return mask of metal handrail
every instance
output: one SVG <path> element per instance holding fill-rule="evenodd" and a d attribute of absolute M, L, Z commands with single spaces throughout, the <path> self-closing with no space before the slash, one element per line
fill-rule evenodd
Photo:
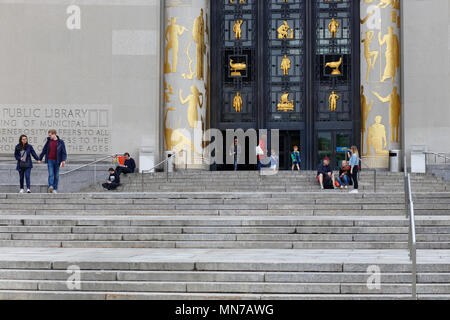
<path fill-rule="evenodd" d="M 426 156 L 429 155 L 434 155 L 435 157 L 435 163 L 437 163 L 437 158 L 441 158 L 444 159 L 446 165 L 448 160 L 449 164 L 450 162 L 450 157 L 446 155 L 448 154 L 447 153 L 443 153 L 429 152 L 423 152 Z"/>
<path fill-rule="evenodd" d="M 412 174 L 408 173 L 407 162 L 406 155 L 404 158 L 404 163 L 405 181 L 404 185 L 405 191 L 405 210 L 407 219 L 409 219 L 408 245 L 409 253 L 409 257 L 412 263 L 412 299 L 417 300 L 417 248 L 416 231 L 415 220 L 414 201 L 412 193 L 411 182 L 411 175 Z"/>
<path fill-rule="evenodd" d="M 94 161 L 87 164 L 81 166 L 77 168 L 60 174 L 60 176 L 63 176 L 68 175 L 74 172 L 76 172 L 87 167 L 91 166 L 104 161 L 111 158 L 113 158 L 117 155 L 111 155 Z M 96 169 L 96 167 L 93 168 Z"/>

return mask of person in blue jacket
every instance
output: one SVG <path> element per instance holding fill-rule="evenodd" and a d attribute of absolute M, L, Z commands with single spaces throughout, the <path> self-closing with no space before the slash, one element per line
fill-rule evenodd
<path fill-rule="evenodd" d="M 38 159 L 41 160 L 45 157 L 45 161 L 47 164 L 49 176 L 48 181 L 48 189 L 49 193 L 57 193 L 59 181 L 59 171 L 60 167 L 64 167 L 67 159 L 67 154 L 65 144 L 63 140 L 61 140 L 57 134 L 56 130 L 52 129 L 48 131 L 48 136 L 47 141 Z"/>
<path fill-rule="evenodd" d="M 25 135 L 21 135 L 19 139 L 19 144 L 15 147 L 15 151 L 14 155 L 17 161 L 17 165 L 16 169 L 19 173 L 20 181 L 20 193 L 24 193 L 24 178 L 26 181 L 27 193 L 31 193 L 31 172 L 33 165 L 31 157 L 32 157 L 40 163 L 40 160 L 35 151 L 32 145 L 28 144 L 28 137 Z"/>
<path fill-rule="evenodd" d="M 116 172 L 119 177 L 122 174 L 131 174 L 135 172 L 136 166 L 135 160 L 132 158 L 131 157 L 129 153 L 125 153 L 124 156 L 124 158 L 125 160 L 123 165 L 116 168 Z"/>

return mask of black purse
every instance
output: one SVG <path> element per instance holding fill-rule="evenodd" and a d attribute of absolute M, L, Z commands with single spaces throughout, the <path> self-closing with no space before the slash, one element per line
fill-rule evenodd
<path fill-rule="evenodd" d="M 20 161 L 19 165 L 20 169 L 21 169 L 25 170 L 30 168 L 31 166 L 29 162 L 24 161 Z"/>

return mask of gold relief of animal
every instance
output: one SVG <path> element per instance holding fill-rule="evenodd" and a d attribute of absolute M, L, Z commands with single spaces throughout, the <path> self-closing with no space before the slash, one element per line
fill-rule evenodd
<path fill-rule="evenodd" d="M 281 97 L 281 100 L 277 107 L 278 111 L 283 112 L 295 111 L 294 110 L 294 100 L 289 101 L 289 93 L 283 93 Z"/>
<path fill-rule="evenodd" d="M 234 63 L 232 58 L 231 60 L 230 58 L 230 66 L 232 73 L 231 71 L 231 76 L 233 77 L 237 76 L 241 76 L 241 72 L 239 71 L 243 71 L 247 69 L 247 65 L 244 63 Z"/>
<path fill-rule="evenodd" d="M 332 70 L 331 75 L 341 75 L 341 71 L 339 69 L 342 64 L 343 61 L 342 56 L 339 61 L 335 62 L 330 62 L 326 63 L 325 67 L 327 67 L 333 69 L 333 72 Z"/>
<path fill-rule="evenodd" d="M 181 122 L 181 117 L 179 120 L 177 129 L 173 129 L 168 121 L 168 116 L 169 112 L 176 112 L 176 108 L 168 108 L 165 112 L 164 128 L 164 132 L 166 145 L 166 151 L 179 151 L 183 150 L 187 151 L 190 150 L 196 153 L 194 144 L 191 139 L 186 136 L 180 128 Z"/>
<path fill-rule="evenodd" d="M 281 70 L 283 71 L 283 75 L 289 75 L 289 71 L 291 67 L 291 60 L 285 55 L 281 63 Z"/>
<path fill-rule="evenodd" d="M 181 104 L 183 105 L 188 103 L 189 105 L 188 106 L 187 117 L 189 125 L 192 128 L 197 128 L 198 126 L 199 119 L 199 115 L 197 107 L 200 107 L 201 110 L 203 106 L 203 95 L 198 89 L 196 86 L 192 86 L 191 89 L 191 95 L 189 95 L 185 100 L 182 96 L 182 89 L 179 90 L 179 99 Z M 199 98 L 202 97 L 202 99 Z"/>
<path fill-rule="evenodd" d="M 385 125 L 381 124 L 382 120 L 382 116 L 377 116 L 373 125 L 368 128 L 367 145 L 367 154 L 369 155 L 373 154 L 372 151 L 374 151 L 376 155 L 388 155 L 390 151 L 386 150 L 387 146 L 386 130 Z"/>
<path fill-rule="evenodd" d="M 394 34 L 394 30 L 393 26 L 388 28 L 388 33 L 382 37 L 381 32 L 378 35 L 379 44 L 381 48 L 386 44 L 386 49 L 385 54 L 386 64 L 383 76 L 380 82 L 383 82 L 388 79 L 391 79 L 394 84 L 396 75 L 399 70 L 400 66 L 400 47 L 398 35 Z"/>
<path fill-rule="evenodd" d="M 178 18 L 174 17 L 170 19 L 170 23 L 167 27 L 165 34 L 165 38 L 167 45 L 165 51 L 165 58 L 164 71 L 166 74 L 171 73 L 177 73 L 178 57 L 179 45 L 179 41 L 178 37 L 182 35 L 187 30 L 185 27 L 181 26 L 176 23 L 177 19 Z M 169 62 L 169 52 L 172 51 L 172 63 Z"/>
<path fill-rule="evenodd" d="M 334 91 L 333 90 L 329 97 L 329 111 L 334 112 L 337 110 L 337 102 L 340 98 L 340 96 Z"/>
<path fill-rule="evenodd" d="M 399 143 L 400 122 L 401 118 L 401 98 L 398 92 L 398 87 L 394 86 L 391 95 L 390 93 L 387 97 L 383 97 L 373 90 L 373 94 L 383 103 L 390 103 L 390 124 L 392 133 L 391 136 L 391 142 L 395 143 Z"/>
<path fill-rule="evenodd" d="M 236 113 L 240 113 L 242 111 L 243 103 L 243 101 L 240 92 L 237 92 L 233 100 L 233 106 L 235 110 Z"/>
<path fill-rule="evenodd" d="M 287 21 L 283 21 L 283 24 L 277 29 L 278 35 L 278 39 L 293 39 L 294 37 L 294 30 L 289 26 Z"/>

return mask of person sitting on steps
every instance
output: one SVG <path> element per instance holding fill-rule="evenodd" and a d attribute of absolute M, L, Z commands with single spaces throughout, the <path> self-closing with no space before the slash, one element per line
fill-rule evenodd
<path fill-rule="evenodd" d="M 107 183 L 102 184 L 103 188 L 109 191 L 115 190 L 120 184 L 120 177 L 116 171 L 112 168 L 111 168 L 107 171 L 109 172 L 109 176 L 106 182 Z"/>
<path fill-rule="evenodd" d="M 131 157 L 129 153 L 125 153 L 124 156 L 124 160 L 125 158 L 124 164 L 117 167 L 116 171 L 118 176 L 119 176 L 123 173 L 124 174 L 130 174 L 135 172 L 136 166 L 135 160 L 132 158 Z"/>
<path fill-rule="evenodd" d="M 348 187 L 350 184 L 351 178 L 350 173 L 350 169 L 351 169 L 347 162 L 348 161 L 343 160 L 342 163 L 337 180 L 341 189 L 348 189 Z"/>
<path fill-rule="evenodd" d="M 317 180 L 319 183 L 322 190 L 327 189 L 335 189 L 335 178 L 333 174 L 333 171 L 330 166 L 330 160 L 328 157 L 324 158 L 323 163 L 319 165 L 318 170 L 317 176 Z"/>

